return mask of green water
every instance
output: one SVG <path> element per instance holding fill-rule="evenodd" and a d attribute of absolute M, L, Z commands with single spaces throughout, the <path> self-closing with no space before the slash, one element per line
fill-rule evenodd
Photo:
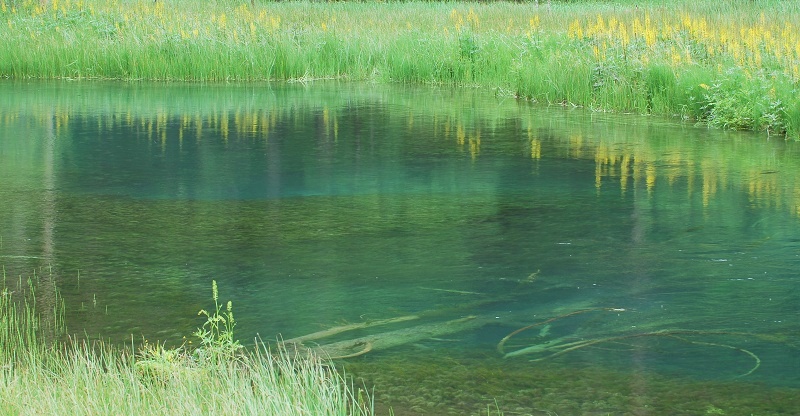
<path fill-rule="evenodd" d="M 8 279 L 35 273 L 61 289 L 71 332 L 121 342 L 144 338 L 178 344 L 203 322 L 196 311 L 211 307 L 211 279 L 218 280 L 222 300 L 233 300 L 239 340 L 290 338 L 341 325 L 414 315 L 420 319 L 344 333 L 318 341 L 325 343 L 476 316 L 468 330 L 416 337 L 413 328 L 402 335 L 409 342 L 338 362 L 340 367 L 374 390 L 381 412 L 392 406 L 395 414 L 487 414 L 487 408 L 515 414 L 797 414 L 800 388 L 800 146 L 760 135 L 717 131 L 671 120 L 592 113 L 581 109 L 541 108 L 479 90 L 330 83 L 275 85 L 217 85 L 0 82 L 0 259 Z"/>

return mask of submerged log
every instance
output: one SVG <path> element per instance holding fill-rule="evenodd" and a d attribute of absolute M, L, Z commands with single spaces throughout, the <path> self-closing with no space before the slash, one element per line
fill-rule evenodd
<path fill-rule="evenodd" d="M 350 324 L 339 326 L 325 330 L 316 332 L 284 341 L 285 344 L 301 344 L 308 341 L 324 338 L 345 332 L 359 329 L 363 329 L 411 320 L 419 319 L 419 315 L 407 315 L 399 317 L 366 322 Z"/>
<path fill-rule="evenodd" d="M 302 350 L 310 350 L 322 356 L 332 359 L 340 359 L 356 357 L 372 351 L 382 350 L 420 341 L 430 338 L 438 337 L 477 328 L 483 325 L 487 322 L 473 315 L 448 321 L 437 322 L 410 327 L 328 344 L 311 346 L 307 346 L 297 340 L 306 340 L 307 336 L 284 341 L 283 346 L 292 347 Z"/>

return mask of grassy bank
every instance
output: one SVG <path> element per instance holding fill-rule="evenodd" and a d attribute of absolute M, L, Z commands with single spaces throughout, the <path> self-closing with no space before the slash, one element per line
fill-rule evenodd
<path fill-rule="evenodd" d="M 372 413 L 366 395 L 355 396 L 342 377 L 315 357 L 290 354 L 286 350 L 271 351 L 262 345 L 245 353 L 233 339 L 230 303 L 224 310 L 215 300 L 216 308 L 205 314 L 207 321 L 197 333 L 199 347 L 191 350 L 165 348 L 159 344 L 145 344 L 135 350 L 76 340 L 61 340 L 65 330 L 60 317 L 58 301 L 46 320 L 37 311 L 35 288 L 38 278 L 4 285 L 0 298 L 0 380 L 4 388 L 0 392 L 0 413 L 7 415 L 138 415 L 193 415 L 208 414 L 231 415 L 364 415 Z"/>
<path fill-rule="evenodd" d="M 0 76 L 15 78 L 108 78 L 130 80 L 297 80 L 323 78 L 421 83 L 447 83 L 484 86 L 540 102 L 586 106 L 592 109 L 679 116 L 726 128 L 759 130 L 800 139 L 800 4 L 775 0 L 747 1 L 555 2 L 550 6 L 499 2 L 483 3 L 422 2 L 382 3 L 341 3 L 240 1 L 140 0 L 50 0 L 46 6 L 31 0 L 0 0 L 0 36 L 5 40 L 0 48 Z"/>

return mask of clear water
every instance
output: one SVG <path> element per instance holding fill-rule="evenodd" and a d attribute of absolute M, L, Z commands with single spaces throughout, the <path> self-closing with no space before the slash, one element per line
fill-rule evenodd
<path fill-rule="evenodd" d="M 219 282 L 221 300 L 233 300 L 239 340 L 290 338 L 341 325 L 414 315 L 419 319 L 340 334 L 318 342 L 327 343 L 408 328 L 403 342 L 337 363 L 350 374 L 374 389 L 378 410 L 404 414 L 482 414 L 499 409 L 506 414 L 792 414 L 800 412 L 800 276 L 800 146 L 754 134 L 717 131 L 662 119 L 533 106 L 480 90 L 331 83 L 276 85 L 210 85 L 0 82 L 0 260 L 9 278 L 36 272 L 55 282 L 65 299 L 70 331 L 120 342 L 136 337 L 179 343 L 203 322 L 196 311 L 211 308 L 211 280 Z M 476 317 L 465 331 L 448 331 L 448 322 L 468 315 Z M 437 322 L 443 330 L 432 338 L 419 332 Z"/>

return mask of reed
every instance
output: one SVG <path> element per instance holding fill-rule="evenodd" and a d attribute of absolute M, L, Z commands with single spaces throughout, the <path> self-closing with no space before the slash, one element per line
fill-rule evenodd
<path fill-rule="evenodd" d="M 207 322 L 198 332 L 203 350 L 191 351 L 147 343 L 138 350 L 73 339 L 62 340 L 43 336 L 42 330 L 48 327 L 34 307 L 34 285 L 17 284 L 13 289 L 5 285 L 0 298 L 0 355 L 2 366 L 0 381 L 4 387 L 0 393 L 0 414 L 59 414 L 82 415 L 112 414 L 181 415 L 211 414 L 230 415 L 367 415 L 373 412 L 370 398 L 360 390 L 356 393 L 335 370 L 314 355 L 301 355 L 285 349 L 271 349 L 259 342 L 254 350 L 242 354 L 232 337 L 232 314 L 230 307 L 206 313 Z"/>
<path fill-rule="evenodd" d="M 435 83 L 483 86 L 546 103 L 568 104 L 602 110 L 672 115 L 701 120 L 716 126 L 758 130 L 800 138 L 800 6 L 796 2 L 725 0 L 587 3 L 555 2 L 547 6 L 529 3 L 405 2 L 393 3 L 361 2 L 351 3 L 215 1 L 163 0 L 52 0 L 45 6 L 34 0 L 0 0 L 0 35 L 5 41 L 0 48 L 0 76 L 15 78 L 95 78 L 206 81 L 297 80 L 328 78 L 390 82 Z"/>

